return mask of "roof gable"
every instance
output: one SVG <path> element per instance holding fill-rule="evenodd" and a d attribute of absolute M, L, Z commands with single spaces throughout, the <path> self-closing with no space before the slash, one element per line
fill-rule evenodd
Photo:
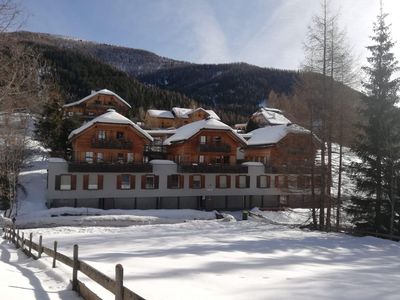
<path fill-rule="evenodd" d="M 133 127 L 139 133 L 150 141 L 153 141 L 153 138 L 145 131 L 136 124 L 127 118 L 113 110 L 114 109 L 109 109 L 107 112 L 86 123 L 80 127 L 72 131 L 68 137 L 69 140 L 75 137 L 90 128 L 94 125 L 99 123 L 114 124 L 120 124 L 129 125 Z"/>
<path fill-rule="evenodd" d="M 107 89 L 103 89 L 98 91 L 97 91 L 77 101 L 63 105 L 63 107 L 69 107 L 73 106 L 78 105 L 92 98 L 97 95 L 101 94 L 105 95 L 109 95 L 113 96 L 127 107 L 131 108 L 131 105 L 125 101 L 125 100 L 115 93 Z"/>
<path fill-rule="evenodd" d="M 217 130 L 228 131 L 243 144 L 247 144 L 244 138 L 239 135 L 229 126 L 225 124 L 218 120 L 212 118 L 208 118 L 210 119 L 201 120 L 187 124 L 177 129 L 175 134 L 168 138 L 164 141 L 164 145 L 170 145 L 174 143 L 187 140 L 199 132 L 204 129 L 210 129 Z"/>

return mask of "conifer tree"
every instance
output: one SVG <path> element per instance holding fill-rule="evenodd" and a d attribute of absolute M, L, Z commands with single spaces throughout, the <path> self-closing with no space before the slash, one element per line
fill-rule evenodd
<path fill-rule="evenodd" d="M 361 112 L 363 119 L 363 123 L 359 125 L 361 133 L 353 149 L 362 161 L 352 164 L 353 175 L 357 182 L 358 195 L 352 197 L 352 203 L 348 210 L 353 216 L 353 222 L 359 225 L 363 224 L 378 231 L 393 231 L 394 218 L 398 192 L 396 183 L 399 175 L 400 115 L 399 110 L 395 106 L 398 100 L 399 80 L 393 78 L 397 69 L 397 62 L 392 52 L 394 44 L 391 39 L 390 32 L 390 26 L 386 24 L 387 14 L 383 14 L 382 7 L 373 28 L 372 45 L 366 48 L 371 52 L 368 58 L 368 66 L 363 67 L 368 79 L 363 84 L 365 95 Z"/>

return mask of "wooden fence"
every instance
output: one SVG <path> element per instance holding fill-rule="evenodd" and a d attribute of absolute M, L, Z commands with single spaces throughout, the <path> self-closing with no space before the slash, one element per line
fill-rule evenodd
<path fill-rule="evenodd" d="M 123 285 L 123 265 L 117 264 L 115 268 L 115 280 L 102 273 L 78 258 L 78 245 L 74 245 L 73 250 L 73 259 L 57 251 L 58 242 L 54 240 L 53 249 L 43 246 L 42 241 L 42 236 L 40 236 L 38 244 L 32 241 L 33 236 L 31 232 L 28 239 L 24 237 L 24 232 L 20 235 L 19 229 L 15 231 L 15 228 L 5 227 L 4 230 L 4 236 L 3 238 L 15 244 L 16 248 L 20 248 L 26 255 L 35 259 L 40 259 L 43 253 L 44 253 L 53 258 L 52 267 L 55 268 L 57 261 L 62 263 L 72 268 L 72 289 L 85 299 L 90 300 L 101 300 L 101 298 L 93 292 L 83 283 L 78 278 L 78 271 L 79 271 L 115 295 L 115 300 L 146 300 L 130 290 Z M 36 250 L 36 254 L 31 252 Z"/>

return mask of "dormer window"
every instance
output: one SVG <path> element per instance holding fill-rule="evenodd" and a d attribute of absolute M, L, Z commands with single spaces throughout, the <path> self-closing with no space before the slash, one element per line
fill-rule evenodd
<path fill-rule="evenodd" d="M 205 136 L 200 136 L 200 144 L 206 144 L 207 140 L 207 137 Z"/>

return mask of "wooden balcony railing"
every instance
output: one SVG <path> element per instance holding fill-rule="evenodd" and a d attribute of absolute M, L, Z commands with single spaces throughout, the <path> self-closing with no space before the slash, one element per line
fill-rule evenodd
<path fill-rule="evenodd" d="M 179 172 L 186 173 L 246 173 L 248 172 L 248 168 L 249 167 L 240 165 L 218 164 L 180 164 L 178 168 Z"/>
<path fill-rule="evenodd" d="M 152 173 L 152 165 L 148 163 L 130 163 L 108 162 L 94 163 L 71 161 L 73 162 L 68 162 L 68 171 L 71 172 L 114 172 L 121 173 L 125 172 L 132 173 Z"/>
<path fill-rule="evenodd" d="M 93 139 L 92 138 L 91 145 L 93 148 L 106 149 L 131 149 L 132 147 L 132 142 L 128 140 L 122 139 L 95 139 L 97 138 Z"/>
<path fill-rule="evenodd" d="M 202 152 L 222 152 L 226 153 L 231 151 L 231 149 L 230 145 L 226 144 L 200 144 L 199 147 L 199 151 Z"/>

